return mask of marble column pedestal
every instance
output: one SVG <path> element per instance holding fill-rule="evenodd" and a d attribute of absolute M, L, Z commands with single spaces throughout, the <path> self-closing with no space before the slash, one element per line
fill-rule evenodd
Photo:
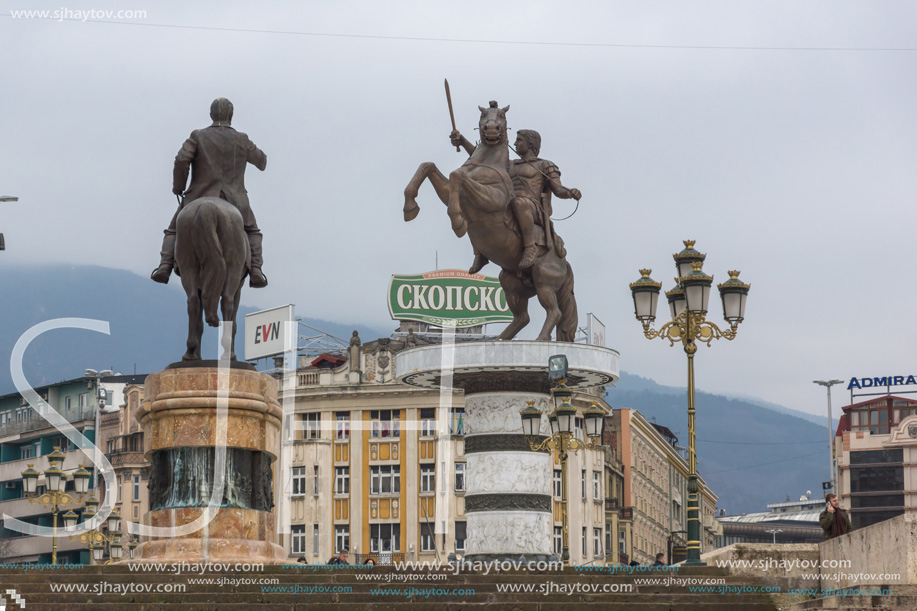
<path fill-rule="evenodd" d="M 277 381 L 241 362 L 228 372 L 228 406 L 224 495 L 214 519 L 201 529 L 181 536 L 152 537 L 138 546 L 134 554 L 134 562 L 223 562 L 276 563 L 286 561 L 286 554 L 278 544 L 273 510 L 274 468 L 279 451 L 282 410 L 277 400 Z M 145 455 L 152 464 L 149 487 L 151 511 L 145 516 L 144 523 L 156 527 L 177 527 L 196 521 L 205 510 L 213 485 L 213 466 L 217 434 L 218 370 L 214 361 L 191 367 L 177 364 L 145 378 L 145 398 L 138 419 L 144 432 Z"/>
<path fill-rule="evenodd" d="M 519 412 L 531 400 L 544 414 L 552 410 L 547 369 L 548 357 L 557 354 L 566 354 L 569 364 L 568 386 L 575 390 L 604 385 L 619 380 L 618 352 L 601 347 L 566 343 L 520 341 L 500 342 L 491 341 L 454 344 L 452 385 L 465 393 L 465 437 L 466 475 L 465 511 L 467 522 L 466 557 L 469 561 L 514 559 L 524 554 L 528 560 L 547 560 L 553 553 L 552 457 L 548 451 L 533 452 L 522 430 Z M 414 386 L 438 389 L 442 384 L 443 346 L 424 346 L 399 353 L 395 359 L 399 382 Z M 542 421 L 540 441 L 550 434 L 546 416 Z"/>

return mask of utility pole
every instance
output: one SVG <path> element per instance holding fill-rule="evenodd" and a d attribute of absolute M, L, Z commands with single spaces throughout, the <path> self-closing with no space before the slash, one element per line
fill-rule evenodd
<path fill-rule="evenodd" d="M 828 434 L 829 440 L 828 446 L 829 452 L 829 472 L 832 488 L 832 492 L 838 494 L 835 470 L 834 441 L 835 435 L 833 428 L 831 393 L 831 386 L 843 383 L 842 380 L 832 379 L 834 380 L 815 380 L 813 383 L 826 387 L 827 391 Z"/>

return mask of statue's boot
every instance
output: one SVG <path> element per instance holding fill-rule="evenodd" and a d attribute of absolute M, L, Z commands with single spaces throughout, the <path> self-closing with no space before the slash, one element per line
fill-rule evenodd
<path fill-rule="evenodd" d="M 519 265 L 520 268 L 527 268 L 532 266 L 536 258 L 537 252 L 535 244 L 533 243 L 525 245 Z"/>
<path fill-rule="evenodd" d="M 174 256 L 175 234 L 166 233 L 162 244 L 160 265 L 151 273 L 151 279 L 156 282 L 166 284 L 168 283 L 174 264 Z"/>
<path fill-rule="evenodd" d="M 250 280 L 249 285 L 252 288 L 263 288 L 268 285 L 268 281 L 261 268 L 263 264 L 262 247 L 263 234 L 257 230 L 247 234 L 250 242 L 251 260 L 249 275 Z"/>
<path fill-rule="evenodd" d="M 472 266 L 468 271 L 469 274 L 474 274 L 478 273 L 481 269 L 489 263 L 489 259 L 479 253 L 475 253 L 475 258 Z"/>

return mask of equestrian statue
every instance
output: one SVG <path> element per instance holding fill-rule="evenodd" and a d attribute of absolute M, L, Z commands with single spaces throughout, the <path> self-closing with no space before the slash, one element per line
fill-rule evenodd
<path fill-rule="evenodd" d="M 210 115 L 213 122 L 209 127 L 193 131 L 176 156 L 173 174 L 173 192 L 179 199 L 179 207 L 164 234 L 160 264 L 150 277 L 156 282 L 167 283 L 173 270 L 180 276 L 187 298 L 189 332 L 183 361 L 201 360 L 202 316 L 210 326 L 219 326 L 218 307 L 224 323 L 232 323 L 221 339 L 223 347 L 235 362 L 235 323 L 242 286 L 247 275 L 251 288 L 267 287 L 267 279 L 262 270 L 262 235 L 251 209 L 244 183 L 244 172 L 248 162 L 263 171 L 266 167 L 267 157 L 247 136 L 231 127 L 233 107 L 229 99 L 217 98 L 211 105 Z M 186 191 L 189 174 L 191 179 Z"/>
<path fill-rule="evenodd" d="M 551 220 L 551 196 L 579 201 L 581 194 L 578 189 L 564 187 L 560 180 L 560 171 L 552 162 L 539 158 L 541 138 L 534 130 L 520 130 L 515 141 L 515 151 L 521 158 L 510 160 L 506 116 L 510 106 L 502 108 L 492 100 L 487 108 L 479 107 L 481 114 L 479 124 L 480 142 L 475 146 L 456 130 L 454 122 L 450 140 L 455 147 L 462 146 L 469 155 L 468 160 L 446 178 L 432 162 L 422 163 L 405 189 L 404 219 L 411 222 L 418 215 L 419 207 L 416 201 L 420 185 L 428 178 L 446 208 L 454 232 L 460 238 L 468 233 L 476 257 L 469 273 L 477 273 L 490 261 L 502 267 L 499 277 L 513 319 L 497 339 L 510 340 L 529 323 L 528 300 L 535 295 L 546 312 L 546 320 L 536 340 L 549 342 L 555 328 L 557 341 L 574 342 L 578 320 L 573 271 L 566 259 L 566 249 Z M 447 83 L 447 97 L 451 114 L 452 106 Z"/>

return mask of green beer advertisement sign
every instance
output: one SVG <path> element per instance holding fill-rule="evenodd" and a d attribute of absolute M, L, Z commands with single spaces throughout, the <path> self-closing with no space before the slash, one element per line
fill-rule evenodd
<path fill-rule="evenodd" d="M 389 307 L 393 319 L 418 321 L 438 326 L 466 327 L 494 322 L 509 322 L 513 318 L 508 308 L 503 290 L 498 279 L 459 270 L 439 270 L 417 275 L 393 275 L 389 288 Z"/>

